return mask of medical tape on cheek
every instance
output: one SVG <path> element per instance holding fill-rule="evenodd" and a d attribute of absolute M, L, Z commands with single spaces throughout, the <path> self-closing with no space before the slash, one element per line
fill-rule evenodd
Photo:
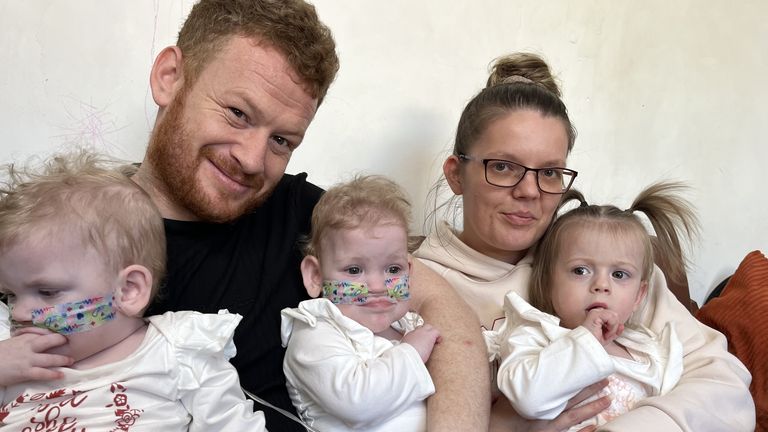
<path fill-rule="evenodd" d="M 409 284 L 409 278 L 407 274 L 402 276 L 397 276 L 387 279 L 384 283 L 387 288 L 389 298 L 395 301 L 404 301 L 410 299 Z"/>
<path fill-rule="evenodd" d="M 368 289 L 365 283 L 360 283 L 347 281 L 333 280 L 324 280 L 322 287 L 323 297 L 335 304 L 363 304 L 367 301 L 368 293 Z"/>
<path fill-rule="evenodd" d="M 100 326 L 114 319 L 116 315 L 114 304 L 114 294 L 107 297 L 101 296 L 80 301 L 61 304 L 33 310 L 32 315 L 32 324 L 37 327 L 45 328 L 57 333 L 65 335 L 87 331 Z"/>
<path fill-rule="evenodd" d="M 335 304 L 354 304 L 361 305 L 367 302 L 369 294 L 369 290 L 366 284 L 361 282 L 356 282 L 336 280 L 324 280 L 322 287 L 323 296 Z M 408 284 L 408 275 L 387 278 L 383 283 L 387 289 L 387 299 L 393 303 L 408 300 L 410 296 Z"/>

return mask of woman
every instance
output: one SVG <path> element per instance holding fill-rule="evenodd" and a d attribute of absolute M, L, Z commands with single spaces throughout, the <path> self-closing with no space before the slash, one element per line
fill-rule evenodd
<path fill-rule="evenodd" d="M 502 317 L 503 296 L 512 289 L 527 300 L 531 258 L 529 252 L 542 236 L 552 220 L 563 193 L 569 189 L 577 173 L 564 167 L 575 140 L 575 132 L 547 64 L 536 55 L 520 53 L 497 59 L 486 87 L 467 104 L 459 122 L 454 149 L 443 165 L 445 180 L 463 208 L 462 228 L 454 228 L 446 222 L 440 222 L 414 255 L 447 279 L 474 310 L 485 329 L 492 329 L 495 321 Z M 684 349 L 684 373 L 676 389 L 665 396 L 645 400 L 634 410 L 609 424 L 611 430 L 633 431 L 660 430 L 667 431 L 754 430 L 754 407 L 748 389 L 750 375 L 740 362 L 728 353 L 723 336 L 696 321 L 666 287 L 663 276 L 657 268 L 651 280 L 647 305 L 641 316 L 643 324 L 659 332 L 667 322 L 675 320 Z M 490 430 L 562 430 L 602 411 L 609 402 L 604 398 L 577 408 L 571 408 L 549 423 L 525 421 L 517 416 L 506 401 L 495 396 Z M 600 389 L 602 384 L 597 382 L 572 400 L 571 406 Z M 457 208 L 449 202 L 445 208 Z"/>

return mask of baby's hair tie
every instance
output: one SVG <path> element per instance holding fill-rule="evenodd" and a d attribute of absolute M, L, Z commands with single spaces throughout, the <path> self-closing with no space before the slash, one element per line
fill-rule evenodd
<path fill-rule="evenodd" d="M 589 205 L 585 199 L 582 199 L 580 202 L 580 206 L 578 207 L 588 207 Z"/>

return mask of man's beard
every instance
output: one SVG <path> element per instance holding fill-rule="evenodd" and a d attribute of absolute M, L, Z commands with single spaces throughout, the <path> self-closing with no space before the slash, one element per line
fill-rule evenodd
<path fill-rule="evenodd" d="M 184 111 L 188 90 L 182 89 L 169 105 L 164 116 L 157 124 L 150 139 L 147 151 L 147 158 L 152 168 L 154 178 L 162 183 L 156 186 L 165 194 L 166 199 L 192 213 L 200 220 L 219 223 L 232 221 L 256 208 L 271 194 L 271 190 L 266 191 L 262 190 L 264 179 L 262 175 L 249 177 L 248 182 L 253 188 L 254 194 L 241 204 L 235 204 L 228 201 L 226 196 L 210 196 L 198 181 L 204 181 L 195 177 L 205 159 L 216 160 L 219 167 L 226 169 L 232 162 L 218 159 L 210 147 L 203 146 L 197 153 L 193 154 L 193 145 L 190 141 L 189 133 L 184 123 Z"/>

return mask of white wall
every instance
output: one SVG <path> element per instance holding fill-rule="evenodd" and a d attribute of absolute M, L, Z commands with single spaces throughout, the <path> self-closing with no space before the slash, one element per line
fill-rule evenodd
<path fill-rule="evenodd" d="M 768 160 L 766 141 L 768 134 L 768 21 L 768 3 L 760 0 L 729 2 L 716 0 L 578 1 L 489 0 L 478 2 L 455 0 L 314 0 L 320 16 L 334 31 L 343 67 L 304 142 L 289 165 L 289 172 L 308 171 L 312 180 L 324 187 L 360 171 L 391 175 L 407 187 L 416 205 L 416 220 L 422 219 L 425 197 L 451 144 L 459 114 L 466 101 L 483 86 L 489 62 L 496 56 L 519 49 L 543 53 L 559 77 L 579 136 L 569 164 L 580 172 L 577 185 L 594 202 L 613 202 L 625 207 L 642 187 L 658 179 L 684 180 L 694 188 L 688 197 L 698 206 L 704 234 L 693 251 L 694 267 L 689 275 L 693 296 L 698 302 L 753 249 L 768 251 L 768 209 L 763 168 Z M 131 2 L 116 0 L 0 0 L 0 161 L 17 160 L 36 153 L 45 154 L 70 143 L 87 143 L 125 159 L 141 160 L 155 112 L 146 80 L 155 54 L 173 40 L 190 6 L 191 0 L 162 0 Z"/>

